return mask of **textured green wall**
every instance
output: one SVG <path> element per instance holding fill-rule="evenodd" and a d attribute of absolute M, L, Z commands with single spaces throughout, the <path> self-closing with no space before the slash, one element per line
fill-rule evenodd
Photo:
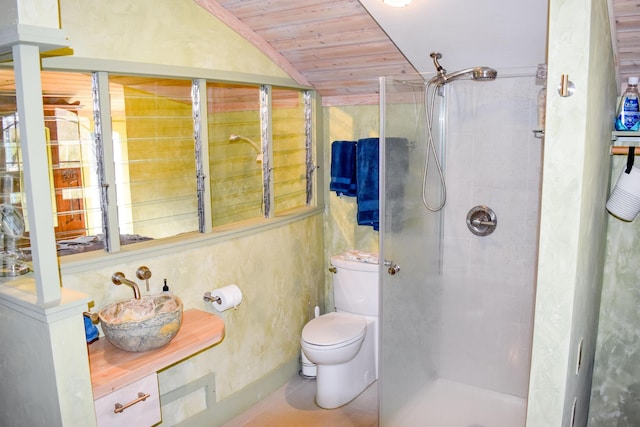
<path fill-rule="evenodd" d="M 75 58 L 83 58 L 193 67 L 213 70 L 254 73 L 257 69 L 262 76 L 289 77 L 260 51 L 235 32 L 191 0 L 117 0 L 105 2 L 78 0 L 60 0 L 61 25 L 68 37 Z"/>
<path fill-rule="evenodd" d="M 356 106 L 324 107 L 324 124 L 325 146 L 323 162 L 325 166 L 324 182 L 321 188 L 325 193 L 326 212 L 324 232 L 326 267 L 330 262 L 329 258 L 333 255 L 342 253 L 352 249 L 374 252 L 378 252 L 378 238 L 379 233 L 368 226 L 359 226 L 356 219 L 357 205 L 355 197 L 338 197 L 334 192 L 329 192 L 331 156 L 331 142 L 337 140 L 357 140 L 361 138 L 375 137 L 379 136 L 379 107 L 375 105 Z M 325 285 L 326 295 L 323 312 L 333 310 L 333 304 L 330 277 L 326 277 Z"/>
<path fill-rule="evenodd" d="M 162 372 L 159 380 L 162 395 L 210 373 L 216 375 L 216 395 L 219 400 L 236 393 L 299 355 L 300 349 L 299 339 L 303 325 L 313 316 L 313 308 L 317 303 L 324 278 L 322 231 L 322 215 L 317 215 L 274 229 L 192 250 L 177 250 L 174 255 L 151 257 L 144 263 L 152 270 L 151 289 L 148 293 L 141 288 L 143 294 L 152 294 L 160 292 L 165 277 L 171 291 L 182 298 L 185 309 L 196 308 L 216 313 L 212 306 L 203 301 L 202 294 L 230 284 L 237 284 L 243 292 L 243 301 L 238 308 L 219 314 L 225 320 L 226 336 L 221 343 Z M 118 270 L 133 278 L 140 261 L 116 264 L 80 273 L 63 275 L 64 287 L 84 292 L 91 296 L 97 309 L 116 301 L 132 297 L 131 289 L 112 285 L 109 276 Z M 199 393 L 193 393 L 163 409 L 163 425 L 172 425 L 198 413 L 203 408 L 197 403 L 203 398 Z"/>
<path fill-rule="evenodd" d="M 378 231 L 373 231 L 371 227 L 358 226 L 356 220 L 356 202 L 354 197 L 339 197 L 333 192 L 329 191 L 331 155 L 331 142 L 337 140 L 354 140 L 379 136 L 379 107 L 375 105 L 359 106 L 325 107 L 325 121 L 324 125 L 326 138 L 324 161 L 327 171 L 323 188 L 328 195 L 325 199 L 329 208 L 327 220 L 327 253 L 331 255 L 338 254 L 350 249 L 355 249 L 367 251 L 378 251 Z"/>
<path fill-rule="evenodd" d="M 609 219 L 606 252 L 606 260 L 601 301 L 600 318 L 591 402 L 589 425 L 595 427 L 634 427 L 640 425 L 640 266 L 637 259 L 640 252 L 640 221 L 624 222 L 610 215 Z M 625 156 L 619 156 L 614 159 L 612 169 L 612 185 L 614 185 L 626 162 Z"/>
<path fill-rule="evenodd" d="M 609 21 L 606 2 L 599 0 L 550 0 L 549 5 L 548 72 L 550 88 L 556 85 L 562 74 L 566 74 L 578 89 L 569 97 L 561 97 L 556 90 L 549 90 L 547 100 L 538 271 L 534 334 L 527 420 L 527 427 L 569 426 L 573 417 L 577 427 L 587 423 L 605 250 L 607 215 L 604 207 L 608 190 L 610 160 L 608 151 L 616 93 Z M 579 353 L 582 361 L 580 369 L 576 368 Z"/>

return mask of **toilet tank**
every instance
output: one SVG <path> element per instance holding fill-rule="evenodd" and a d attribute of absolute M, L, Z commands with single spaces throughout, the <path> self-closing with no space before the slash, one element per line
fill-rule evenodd
<path fill-rule="evenodd" d="M 375 316 L 379 315 L 379 278 L 377 254 L 351 251 L 346 253 L 331 257 L 331 263 L 335 270 L 332 275 L 335 311 L 340 311 L 364 315 Z"/>

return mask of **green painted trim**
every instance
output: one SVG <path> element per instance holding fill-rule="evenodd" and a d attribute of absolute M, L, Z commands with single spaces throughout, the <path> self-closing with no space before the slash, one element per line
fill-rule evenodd
<path fill-rule="evenodd" d="M 325 187 L 325 171 L 330 171 L 330 165 L 326 166 L 324 159 L 325 150 L 328 149 L 325 145 L 324 128 L 325 123 L 324 118 L 324 110 L 322 106 L 322 97 L 316 92 L 312 92 L 313 128 L 312 130 L 313 134 L 312 138 L 315 143 L 315 147 L 314 158 L 316 167 L 315 172 L 313 188 L 315 204 L 317 206 L 325 206 L 325 189 L 328 189 L 328 185 Z"/>
<path fill-rule="evenodd" d="M 93 270 L 99 268 L 110 267 L 117 263 L 121 263 L 147 260 L 151 257 L 161 256 L 174 254 L 178 251 L 199 248 L 213 245 L 230 240 L 255 234 L 300 221 L 313 216 L 324 214 L 324 206 L 309 208 L 305 207 L 289 214 L 267 219 L 261 218 L 253 219 L 240 224 L 220 227 L 207 234 L 196 232 L 160 239 L 142 242 L 131 245 L 122 246 L 119 252 L 108 253 L 101 250 L 59 257 L 61 275 L 63 275 Z"/>
<path fill-rule="evenodd" d="M 215 394 L 215 373 L 210 373 L 201 377 L 178 388 L 161 395 L 160 396 L 160 402 L 162 407 L 170 403 L 186 396 L 203 388 L 206 388 L 205 392 L 207 409 L 208 410 L 216 405 Z"/>
<path fill-rule="evenodd" d="M 51 57 L 42 59 L 43 70 L 62 71 L 103 71 L 116 74 L 159 76 L 167 77 L 192 79 L 199 78 L 215 81 L 231 83 L 266 85 L 312 90 L 312 87 L 299 85 L 294 79 L 241 72 L 206 69 L 194 67 L 176 66 L 157 64 L 74 57 Z"/>
<path fill-rule="evenodd" d="M 40 53 L 66 48 L 68 45 L 68 40 L 64 31 L 58 28 L 52 28 L 22 24 L 17 24 L 9 27 L 0 28 L 0 55 L 10 55 L 12 51 L 12 46 L 20 44 L 26 44 L 38 46 Z M 6 60 L 11 58 L 9 56 L 3 59 Z"/>
<path fill-rule="evenodd" d="M 300 366 L 298 357 L 295 357 L 270 372 L 237 392 L 218 402 L 215 398 L 215 387 L 211 384 L 213 373 L 162 396 L 160 401 L 164 404 L 182 397 L 207 385 L 207 409 L 196 414 L 175 425 L 174 427 L 213 427 L 220 426 L 239 415 L 282 386 L 294 376 L 298 374 Z"/>

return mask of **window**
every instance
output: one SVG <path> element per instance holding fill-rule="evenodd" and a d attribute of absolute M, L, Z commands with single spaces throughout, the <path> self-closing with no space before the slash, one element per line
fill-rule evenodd
<path fill-rule="evenodd" d="M 14 86 L 13 71 L 11 70 L 0 75 L 0 122 L 2 129 L 0 136 L 0 276 L 5 277 L 17 276 L 29 272 L 25 262 L 29 257 L 28 249 L 30 244 L 23 206 L 22 182 L 23 177 L 21 144 L 18 130 L 19 118 L 16 112 L 16 106 L 15 87 L 12 91 L 3 88 Z"/>
<path fill-rule="evenodd" d="M 207 98 L 209 149 L 209 166 L 210 172 L 212 223 L 213 227 L 265 216 L 263 198 L 263 170 L 260 109 L 260 86 L 231 85 L 211 82 L 207 84 Z"/>
<path fill-rule="evenodd" d="M 206 82 L 206 118 L 194 116 L 194 97 L 202 80 L 194 80 L 95 73 L 42 71 L 44 115 L 48 144 L 55 233 L 60 255 L 107 248 L 105 234 L 119 236 L 121 245 L 200 231 L 206 220 L 214 228 L 272 216 L 309 204 L 310 196 L 311 147 L 309 93 L 300 90 L 247 84 Z M 3 126 L 0 155 L 0 193 L 3 203 L 21 206 L 22 163 L 17 125 L 18 121 L 12 70 L 0 69 L 0 112 Z M 203 209 L 200 200 L 199 175 L 204 168 L 206 194 L 210 194 L 210 209 Z M 203 159 L 197 133 L 198 126 L 206 128 L 207 141 L 203 141 L 209 158 Z M 100 93 L 108 93 L 109 102 L 97 102 Z M 28 229 L 22 242 L 18 242 L 28 252 Z M 108 197 L 115 198 L 116 204 L 108 202 Z M 110 197 L 105 189 L 115 189 Z M 110 130 L 110 135 L 104 135 L 104 128 Z M 100 125 L 107 120 L 110 126 Z"/>
<path fill-rule="evenodd" d="M 44 115 L 50 166 L 50 178 L 53 196 L 52 205 L 56 240 L 60 245 L 59 250 L 61 254 L 72 253 L 79 247 L 85 246 L 89 241 L 88 236 L 99 236 L 102 232 L 102 228 L 99 186 L 96 173 L 96 154 L 93 146 L 94 128 L 94 115 L 91 74 L 48 72 L 42 72 L 43 98 Z M 94 244 L 102 248 L 102 243 L 97 238 Z"/>
<path fill-rule="evenodd" d="M 303 91 L 274 88 L 272 94 L 273 172 L 275 205 L 274 209 L 276 214 L 307 205 L 307 155 L 309 148 L 306 143 L 309 131 L 306 127 L 306 113 L 310 107 L 305 103 Z"/>
<path fill-rule="evenodd" d="M 111 115 L 119 230 L 123 239 L 132 238 L 137 241 L 149 238 L 161 238 L 198 230 L 198 210 L 196 184 L 196 171 L 191 90 L 193 83 L 189 80 L 178 80 L 124 76 L 109 76 L 109 90 L 111 102 Z"/>

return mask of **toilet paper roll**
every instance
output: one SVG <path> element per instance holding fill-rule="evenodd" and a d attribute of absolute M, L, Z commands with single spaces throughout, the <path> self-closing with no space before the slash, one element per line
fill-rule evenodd
<path fill-rule="evenodd" d="M 229 285 L 215 290 L 211 293 L 214 300 L 212 304 L 215 309 L 220 312 L 228 310 L 228 309 L 237 307 L 241 303 L 242 299 L 242 293 L 239 287 L 234 284 Z"/>

